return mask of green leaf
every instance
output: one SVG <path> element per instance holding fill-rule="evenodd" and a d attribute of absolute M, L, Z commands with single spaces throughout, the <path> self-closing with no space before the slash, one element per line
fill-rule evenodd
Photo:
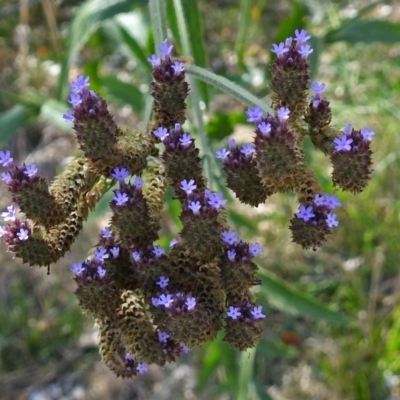
<path fill-rule="evenodd" d="M 339 41 L 345 41 L 349 43 L 355 43 L 359 42 L 368 43 L 376 42 L 391 43 L 400 43 L 400 24 L 395 24 L 388 21 L 380 20 L 363 20 L 355 19 L 348 22 L 346 21 L 340 28 L 331 31 L 326 34 L 324 38 L 325 43 L 333 43 Z"/>
<path fill-rule="evenodd" d="M 238 33 L 235 45 L 236 53 L 238 57 L 238 64 L 244 69 L 244 57 L 245 51 L 247 47 L 247 43 L 249 35 L 249 29 L 251 26 L 251 0 L 241 0 L 240 3 L 239 18 L 238 29 Z"/>
<path fill-rule="evenodd" d="M 263 269 L 258 272 L 262 281 L 262 293 L 267 299 L 270 304 L 281 310 L 291 314 L 307 317 L 311 317 L 318 320 L 323 320 L 330 323 L 343 326 L 350 325 L 352 321 L 339 313 L 332 310 L 323 304 L 299 291 L 281 280 L 273 274 Z"/>
<path fill-rule="evenodd" d="M 25 125 L 27 119 L 29 115 L 29 112 L 26 106 L 19 104 L 17 104 L 8 110 L 0 113 L 0 143 L 4 143 L 9 141 L 9 140 L 14 134 L 18 129 Z"/>

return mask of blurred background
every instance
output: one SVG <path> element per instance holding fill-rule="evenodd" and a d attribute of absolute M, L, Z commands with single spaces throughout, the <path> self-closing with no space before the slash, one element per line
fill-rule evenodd
<path fill-rule="evenodd" d="M 259 241 L 265 251 L 258 259 L 262 284 L 254 291 L 266 314 L 263 339 L 255 349 L 242 353 L 230 349 L 220 338 L 163 368 L 153 366 L 147 374 L 128 381 L 116 378 L 99 360 L 95 323 L 80 312 L 74 294 L 75 286 L 70 269 L 71 263 L 82 261 L 110 216 L 107 195 L 92 214 L 71 251 L 46 274 L 46 268 L 29 268 L 6 252 L 5 244 L 0 243 L 0 399 L 73 400 L 183 399 L 364 400 L 400 400 L 400 219 L 400 5 L 399 1 L 255 0 L 165 0 L 170 36 L 181 56 L 185 47 L 179 32 L 179 9 L 186 18 L 194 63 L 230 79 L 268 102 L 271 46 L 294 34 L 295 29 L 306 28 L 312 35 L 312 79 L 327 83 L 326 95 L 332 105 L 334 126 L 342 128 L 349 122 L 357 129 L 367 126 L 376 132 L 373 142 L 374 170 L 370 185 L 360 194 L 337 193 L 344 206 L 338 213 L 339 226 L 319 251 L 304 251 L 290 241 L 289 221 L 297 206 L 293 194 L 274 195 L 256 209 L 241 204 L 229 193 L 229 220 L 244 241 Z M 141 126 L 148 115 L 151 67 L 146 58 L 155 51 L 148 1 L 64 0 L 0 0 L 0 148 L 10 150 L 17 163 L 37 163 L 40 174 L 50 179 L 64 167 L 77 151 L 71 127 L 61 119 L 67 105 L 68 83 L 81 73 L 91 77 L 91 87 L 107 99 L 119 125 Z M 231 137 L 244 142 L 251 141 L 253 128 L 246 122 L 244 105 L 202 82 L 198 84 L 209 146 L 202 153 L 210 157 Z M 326 192 L 332 193 L 329 162 L 307 142 L 308 157 Z M 166 244 L 179 231 L 178 210 L 172 201 L 166 203 L 161 243 Z M 214 187 L 222 187 L 225 179 L 215 165 L 211 173 Z M 10 201 L 4 184 L 0 186 L 0 207 L 3 212 Z M 195 136 L 197 129 L 189 106 L 188 125 Z"/>

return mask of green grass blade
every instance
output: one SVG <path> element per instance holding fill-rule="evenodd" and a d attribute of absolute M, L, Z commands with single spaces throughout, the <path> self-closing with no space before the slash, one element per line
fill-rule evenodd
<path fill-rule="evenodd" d="M 150 16 L 152 24 L 154 34 L 154 38 L 156 47 L 166 40 L 168 38 L 167 33 L 167 14 L 165 0 L 150 0 L 149 2 Z"/>

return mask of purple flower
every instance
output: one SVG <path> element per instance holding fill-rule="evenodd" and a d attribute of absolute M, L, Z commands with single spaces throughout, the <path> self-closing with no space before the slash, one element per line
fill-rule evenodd
<path fill-rule="evenodd" d="M 285 53 L 289 51 L 289 48 L 285 46 L 285 43 L 281 42 L 279 45 L 275 44 L 272 45 L 272 47 L 271 52 L 275 53 L 280 59 Z"/>
<path fill-rule="evenodd" d="M 223 160 L 225 160 L 230 153 L 230 151 L 225 149 L 224 147 L 223 149 L 219 150 L 217 150 L 215 154 L 216 158 Z"/>
<path fill-rule="evenodd" d="M 320 94 L 323 93 L 326 89 L 326 84 L 324 83 L 319 84 L 319 83 L 315 81 L 311 84 L 311 88 L 316 94 Z"/>
<path fill-rule="evenodd" d="M 170 336 L 167 332 L 161 331 L 159 332 L 158 333 L 158 337 L 160 342 L 163 343 L 167 343 L 167 342 L 170 337 Z"/>
<path fill-rule="evenodd" d="M 189 201 L 188 208 L 195 214 L 199 214 L 200 208 L 201 210 L 201 205 L 199 201 L 191 201 L 190 203 Z"/>
<path fill-rule="evenodd" d="M 263 136 L 268 137 L 271 131 L 271 124 L 269 123 L 265 123 L 263 120 L 262 122 L 257 125 L 259 126 L 257 126 L 259 130 Z"/>
<path fill-rule="evenodd" d="M 251 312 L 252 315 L 254 319 L 262 319 L 266 317 L 264 316 L 266 315 L 262 314 L 262 306 L 255 306 Z"/>
<path fill-rule="evenodd" d="M 71 93 L 68 101 L 74 108 L 78 106 L 82 103 L 82 100 L 79 94 L 77 93 Z"/>
<path fill-rule="evenodd" d="M 315 205 L 320 206 L 326 205 L 325 204 L 325 195 L 316 194 L 314 197 L 314 201 L 313 199 Z"/>
<path fill-rule="evenodd" d="M 256 257 L 257 256 L 263 252 L 263 250 L 259 244 L 258 243 L 254 243 L 249 245 L 249 252 L 252 257 Z"/>
<path fill-rule="evenodd" d="M 179 238 L 173 238 L 170 242 L 169 245 L 171 249 L 174 245 L 175 245 L 180 242 Z"/>
<path fill-rule="evenodd" d="M 252 109 L 251 108 L 247 109 L 246 113 L 248 117 L 247 121 L 250 122 L 254 122 L 256 123 L 260 121 L 263 115 L 263 110 L 258 106 L 257 106 Z"/>
<path fill-rule="evenodd" d="M 124 357 L 125 361 L 131 362 L 134 361 L 134 357 L 129 353 L 126 353 Z"/>
<path fill-rule="evenodd" d="M 144 362 L 139 362 L 136 367 L 136 369 L 139 374 L 143 374 L 147 372 L 148 372 L 148 364 Z"/>
<path fill-rule="evenodd" d="M 313 50 L 309 44 L 304 44 L 306 45 L 301 45 L 301 46 L 298 52 L 303 58 L 307 58 L 309 54 L 310 54 L 314 51 Z"/>
<path fill-rule="evenodd" d="M 231 231 L 224 231 L 221 233 L 222 241 L 229 245 L 233 245 L 237 243 L 239 240 L 239 239 L 235 230 Z"/>
<path fill-rule="evenodd" d="M 347 124 L 343 130 L 343 134 L 347 135 L 347 136 L 351 134 L 353 129 L 351 124 Z"/>
<path fill-rule="evenodd" d="M 137 189 L 142 189 L 143 185 L 143 179 L 140 177 L 135 177 L 135 179 L 134 184 Z"/>
<path fill-rule="evenodd" d="M 114 196 L 113 199 L 115 202 L 117 206 L 122 206 L 126 204 L 128 202 L 129 198 L 126 193 L 122 193 L 119 191 L 117 191 Z"/>
<path fill-rule="evenodd" d="M 169 294 L 161 294 L 158 300 L 158 305 L 164 305 L 165 308 L 169 308 L 173 302 L 174 301 L 171 295 Z"/>
<path fill-rule="evenodd" d="M 6 152 L 0 151 L 0 165 L 4 167 L 7 167 L 11 165 L 13 161 L 13 159 L 10 154 L 10 152 L 8 149 Z"/>
<path fill-rule="evenodd" d="M 141 260 L 141 256 L 140 252 L 136 251 L 133 251 L 131 254 L 134 261 L 139 262 Z"/>
<path fill-rule="evenodd" d="M 105 238 L 108 239 L 106 238 L 111 238 L 112 236 L 112 232 L 110 228 L 110 227 L 106 226 L 108 227 L 106 227 L 102 230 L 101 231 L 101 237 Z"/>
<path fill-rule="evenodd" d="M 175 123 L 174 127 L 174 131 L 177 132 L 181 131 L 181 124 L 179 123 Z"/>
<path fill-rule="evenodd" d="M 25 229 L 21 228 L 17 234 L 17 236 L 20 241 L 24 241 L 28 239 L 29 237 L 29 231 Z"/>
<path fill-rule="evenodd" d="M 147 58 L 147 59 L 152 66 L 154 68 L 160 65 L 161 64 L 161 60 L 157 55 L 153 54 L 153 55 Z"/>
<path fill-rule="evenodd" d="M 153 297 L 152 296 L 151 301 L 153 305 L 153 306 L 158 307 L 160 304 L 161 306 L 160 301 L 158 297 Z"/>
<path fill-rule="evenodd" d="M 76 275 L 79 276 L 85 271 L 85 267 L 84 267 L 83 263 L 78 263 L 80 264 L 74 263 L 71 268 L 71 272 Z"/>
<path fill-rule="evenodd" d="M 230 306 L 228 311 L 227 312 L 228 317 L 233 318 L 231 319 L 235 320 L 241 316 L 241 312 L 239 308 L 239 307 Z"/>
<path fill-rule="evenodd" d="M 236 256 L 236 251 L 234 250 L 228 250 L 227 253 L 228 258 L 230 261 L 234 261 Z"/>
<path fill-rule="evenodd" d="M 109 254 L 108 254 L 106 249 L 105 248 L 100 246 L 101 247 L 96 248 L 94 252 L 94 260 L 98 262 L 102 262 L 106 259 L 109 258 Z"/>
<path fill-rule="evenodd" d="M 183 63 L 178 61 L 174 61 L 171 66 L 173 68 L 175 76 L 182 72 L 185 71 L 184 65 Z"/>
<path fill-rule="evenodd" d="M 350 151 L 351 149 L 351 144 L 353 141 L 353 139 L 351 138 L 347 138 L 346 134 L 343 134 L 340 138 L 336 138 L 334 139 L 335 149 L 337 151 Z"/>
<path fill-rule="evenodd" d="M 332 213 L 328 213 L 326 218 L 326 222 L 329 228 L 335 227 L 338 226 L 339 222 L 336 219 L 336 214 Z"/>
<path fill-rule="evenodd" d="M 292 44 L 293 40 L 293 38 L 291 37 L 289 37 L 285 39 L 285 47 L 290 48 Z"/>
<path fill-rule="evenodd" d="M 361 135 L 362 135 L 364 140 L 369 141 L 371 141 L 373 136 L 375 135 L 375 132 L 366 127 L 365 127 L 361 129 Z"/>
<path fill-rule="evenodd" d="M 180 186 L 181 189 L 188 195 L 192 194 L 193 192 L 197 187 L 194 180 L 192 178 L 189 182 L 186 180 L 182 180 Z"/>
<path fill-rule="evenodd" d="M 64 115 L 63 113 L 63 119 L 67 122 L 74 122 L 75 120 L 74 114 L 73 111 L 74 110 L 68 109 Z"/>
<path fill-rule="evenodd" d="M 25 167 L 24 174 L 26 175 L 30 178 L 34 177 L 38 171 L 38 170 L 35 164 L 34 163 Z"/>
<path fill-rule="evenodd" d="M 228 140 L 228 144 L 229 148 L 231 148 L 235 147 L 236 144 L 235 139 L 232 138 Z"/>
<path fill-rule="evenodd" d="M 0 237 L 3 237 L 6 233 L 7 231 L 7 227 L 3 226 L 0 226 Z"/>
<path fill-rule="evenodd" d="M 153 134 L 162 141 L 167 137 L 169 136 L 169 134 L 167 128 L 162 127 L 158 127 L 157 129 L 153 131 Z"/>
<path fill-rule="evenodd" d="M 300 31 L 296 29 L 295 32 L 295 39 L 299 45 L 300 42 L 301 43 L 303 43 L 309 40 L 311 37 L 305 29 L 303 29 Z"/>
<path fill-rule="evenodd" d="M 121 249 L 117 246 L 112 247 L 110 250 L 111 255 L 112 253 L 113 258 L 117 258 L 119 254 L 120 250 Z"/>
<path fill-rule="evenodd" d="M 313 211 L 313 207 L 311 206 L 300 205 L 300 211 L 294 215 L 298 216 L 297 217 L 297 218 L 302 219 L 306 222 L 315 217 L 315 215 Z"/>
<path fill-rule="evenodd" d="M 154 247 L 152 251 L 155 257 L 158 258 L 164 255 L 165 255 L 165 250 L 160 246 L 154 246 Z"/>
<path fill-rule="evenodd" d="M 16 207 L 15 207 L 11 205 L 7 207 L 7 212 L 3 212 L 1 215 L 5 222 L 6 221 L 15 221 L 16 219 Z"/>
<path fill-rule="evenodd" d="M 180 346 L 184 354 L 186 354 L 190 351 L 189 347 L 185 344 L 184 343 L 180 343 Z"/>
<path fill-rule="evenodd" d="M 248 158 L 255 152 L 255 150 L 252 144 L 245 144 L 241 147 L 240 152 Z"/>
<path fill-rule="evenodd" d="M 171 54 L 173 47 L 174 46 L 166 41 L 165 42 L 158 46 L 158 50 L 165 56 L 169 56 Z"/>
<path fill-rule="evenodd" d="M 343 206 L 341 202 L 339 202 L 338 197 L 339 196 L 335 195 L 330 196 L 329 194 L 325 194 L 323 195 L 324 201 L 324 205 L 332 209 Z"/>
<path fill-rule="evenodd" d="M 191 143 L 193 139 L 192 138 L 190 134 L 186 133 L 185 132 L 182 136 L 182 138 L 179 138 L 179 141 L 183 147 L 188 147 Z"/>
<path fill-rule="evenodd" d="M 10 184 L 12 180 L 11 174 L 8 172 L 4 172 L 1 174 L 1 178 L 6 184 Z"/>
<path fill-rule="evenodd" d="M 125 168 L 121 168 L 115 167 L 117 168 L 114 168 L 111 177 L 119 181 L 122 181 L 129 176 L 129 171 Z"/>
<path fill-rule="evenodd" d="M 100 278 L 103 278 L 104 277 L 106 273 L 106 269 L 105 269 L 100 266 L 97 269 L 97 274 L 98 274 Z"/>
<path fill-rule="evenodd" d="M 82 91 L 84 89 L 88 87 L 89 87 L 90 83 L 89 82 L 89 76 L 85 77 L 82 75 L 78 75 L 76 80 L 75 82 L 71 82 L 70 87 L 71 91 L 74 93 L 78 93 Z"/>
<path fill-rule="evenodd" d="M 221 192 L 218 192 L 214 194 L 208 191 L 206 191 L 206 195 L 208 199 L 208 203 L 210 206 L 211 207 L 215 209 L 218 209 L 223 206 L 227 203 L 227 200 L 223 199 L 223 196 Z"/>
<path fill-rule="evenodd" d="M 288 120 L 289 119 L 290 111 L 288 108 L 284 107 L 280 107 L 277 111 L 276 113 L 277 117 L 281 123 L 282 123 Z"/>
<path fill-rule="evenodd" d="M 169 281 L 169 278 L 164 276 L 160 276 L 158 281 L 156 283 L 161 289 L 165 289 L 168 285 Z"/>
<path fill-rule="evenodd" d="M 196 299 L 193 297 L 188 297 L 186 301 L 185 300 L 185 304 L 186 306 L 188 311 L 190 311 L 194 309 L 196 305 Z"/>

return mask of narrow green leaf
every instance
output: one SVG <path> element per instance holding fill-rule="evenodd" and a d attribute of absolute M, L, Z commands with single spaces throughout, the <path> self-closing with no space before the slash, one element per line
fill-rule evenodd
<path fill-rule="evenodd" d="M 323 304 L 314 299 L 309 297 L 303 293 L 291 286 L 281 280 L 272 273 L 262 269 L 259 273 L 262 283 L 262 294 L 264 294 L 270 304 L 283 311 L 296 315 L 311 317 L 319 320 L 323 320 L 333 324 L 345 326 L 346 325 L 350 325 L 352 321 L 339 313 L 332 310 Z"/>
<path fill-rule="evenodd" d="M 240 3 L 239 16 L 238 29 L 238 33 L 235 46 L 239 65 L 244 66 L 244 56 L 245 50 L 247 46 L 247 41 L 249 36 L 248 32 L 251 25 L 251 0 L 241 0 Z"/>
<path fill-rule="evenodd" d="M 155 45 L 158 46 L 167 39 L 167 23 L 166 12 L 167 14 L 165 0 L 149 0 L 149 4 L 150 16 L 152 24 L 154 35 Z"/>
<path fill-rule="evenodd" d="M 0 143 L 4 143 L 8 141 L 15 133 L 20 127 L 24 126 L 29 115 L 29 112 L 26 106 L 19 104 L 17 104 L 8 110 L 0 113 Z"/>
<path fill-rule="evenodd" d="M 363 20 L 355 19 L 345 23 L 340 28 L 330 31 L 325 35 L 324 40 L 327 43 L 333 43 L 339 41 L 345 41 L 349 43 L 355 43 L 359 42 L 368 43 L 376 42 L 391 43 L 400 43 L 400 24 L 391 23 L 391 22 L 383 20 Z"/>

